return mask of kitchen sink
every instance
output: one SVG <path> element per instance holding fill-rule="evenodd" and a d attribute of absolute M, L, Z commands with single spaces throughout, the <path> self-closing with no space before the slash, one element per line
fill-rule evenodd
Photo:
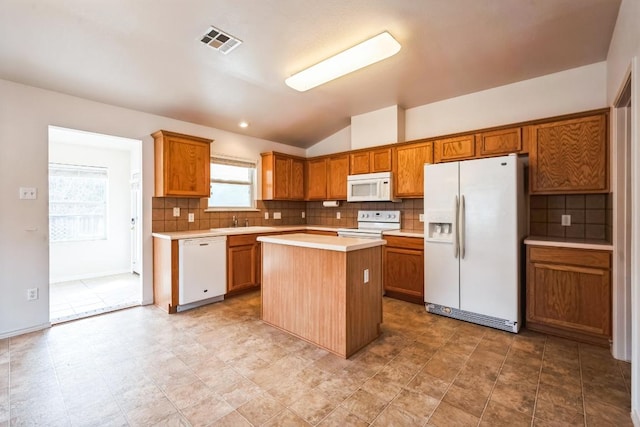
<path fill-rule="evenodd" d="M 266 232 L 270 232 L 277 231 L 277 229 L 273 227 L 263 226 L 254 226 L 244 227 L 240 226 L 238 227 L 216 228 L 209 229 L 212 231 L 217 232 L 233 234 L 255 233 Z"/>

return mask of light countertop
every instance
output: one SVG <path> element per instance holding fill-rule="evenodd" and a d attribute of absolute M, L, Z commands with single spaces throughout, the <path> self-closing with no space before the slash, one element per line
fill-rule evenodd
<path fill-rule="evenodd" d="M 383 235 L 394 236 L 407 237 L 424 238 L 424 233 L 423 231 L 415 230 L 406 230 L 402 229 L 400 230 L 393 230 L 385 231 L 384 230 Z"/>
<path fill-rule="evenodd" d="M 381 239 L 368 239 L 332 236 L 298 233 L 293 234 L 266 236 L 260 236 L 257 240 L 265 243 L 269 243 L 292 246 L 343 252 L 347 252 L 379 246 L 386 244 L 386 241 Z"/>
<path fill-rule="evenodd" d="M 292 225 L 288 226 L 263 226 L 241 227 L 218 228 L 206 230 L 196 230 L 172 232 L 162 232 L 152 233 L 153 237 L 171 240 L 175 240 L 195 238 L 220 236 L 227 235 L 258 234 L 283 232 L 290 231 L 300 231 L 311 230 L 337 232 L 339 227 L 324 226 L 304 225 Z"/>
<path fill-rule="evenodd" d="M 608 250 L 613 251 L 613 245 L 608 242 L 600 240 L 578 239 L 552 237 L 536 236 L 530 236 L 525 239 L 524 243 L 527 245 L 548 246 L 555 247 L 561 247 L 583 249 Z"/>

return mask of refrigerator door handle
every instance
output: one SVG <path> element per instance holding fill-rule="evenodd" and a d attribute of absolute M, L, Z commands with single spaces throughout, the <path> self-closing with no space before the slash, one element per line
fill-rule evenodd
<path fill-rule="evenodd" d="M 459 228 L 458 233 L 459 238 L 460 254 L 460 258 L 464 260 L 465 254 L 465 199 L 464 195 L 460 195 L 460 204 L 458 224 Z"/>
<path fill-rule="evenodd" d="M 453 237 L 452 235 L 453 242 L 454 258 L 458 257 L 459 250 L 458 233 L 458 224 L 457 224 L 459 212 L 459 204 L 458 197 L 457 194 L 454 198 L 454 212 L 452 228 Z"/>

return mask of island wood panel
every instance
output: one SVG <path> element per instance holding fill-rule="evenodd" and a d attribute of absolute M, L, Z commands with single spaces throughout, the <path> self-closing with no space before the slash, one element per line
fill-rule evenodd
<path fill-rule="evenodd" d="M 526 312 L 527 328 L 550 334 L 604 346 L 608 346 L 611 335 L 611 299 L 610 252 L 569 248 L 540 247 L 530 246 L 528 250 L 527 279 L 527 308 Z"/>
<path fill-rule="evenodd" d="M 349 252 L 332 251 L 268 243 L 262 243 L 262 319 L 266 322 L 343 357 L 348 357 L 377 337 L 382 319 L 381 246 Z M 370 268 L 370 282 L 364 285 L 362 275 L 364 268 Z"/>
<path fill-rule="evenodd" d="M 325 200 L 327 197 L 327 158 L 323 158 L 319 159 L 308 160 L 306 165 L 305 194 L 305 200 Z"/>
<path fill-rule="evenodd" d="M 394 196 L 400 198 L 420 198 L 424 196 L 424 163 L 433 163 L 433 142 L 424 142 L 396 147 L 393 149 L 394 185 Z"/>
<path fill-rule="evenodd" d="M 464 135 L 462 136 L 436 140 L 434 142 L 434 158 L 436 163 L 472 158 L 476 155 L 475 139 L 474 135 Z"/>
<path fill-rule="evenodd" d="M 178 282 L 179 268 L 178 241 L 153 237 L 153 288 L 154 304 L 169 313 L 176 313 L 178 304 Z"/>
<path fill-rule="evenodd" d="M 347 200 L 347 178 L 349 174 L 349 155 L 345 154 L 338 156 L 333 156 L 328 158 L 327 169 L 327 199 L 332 200 Z"/>
<path fill-rule="evenodd" d="M 497 156 L 512 153 L 522 153 L 524 150 L 521 128 L 516 128 L 504 129 L 480 133 L 476 135 L 477 152 L 479 156 Z"/>
<path fill-rule="evenodd" d="M 528 127 L 529 139 L 530 190 L 532 194 L 577 193 L 601 193 L 608 192 L 608 159 L 607 114 L 600 114 L 595 116 L 579 118 L 537 125 Z"/>

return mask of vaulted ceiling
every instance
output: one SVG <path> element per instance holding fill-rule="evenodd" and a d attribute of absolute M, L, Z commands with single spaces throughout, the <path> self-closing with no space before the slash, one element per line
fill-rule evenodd
<path fill-rule="evenodd" d="M 306 148 L 348 125 L 352 116 L 395 104 L 408 108 L 605 60 L 621 0 L 238 0 L 232 1 L 210 0 L 0 0 L 0 78 L 98 101 Z M 283 83 L 286 77 L 387 29 L 403 45 L 400 52 L 389 59 L 301 94 Z M 198 42 L 202 34 L 212 25 L 244 41 L 226 56 Z M 237 127 L 241 119 L 251 123 L 245 130 Z"/>

